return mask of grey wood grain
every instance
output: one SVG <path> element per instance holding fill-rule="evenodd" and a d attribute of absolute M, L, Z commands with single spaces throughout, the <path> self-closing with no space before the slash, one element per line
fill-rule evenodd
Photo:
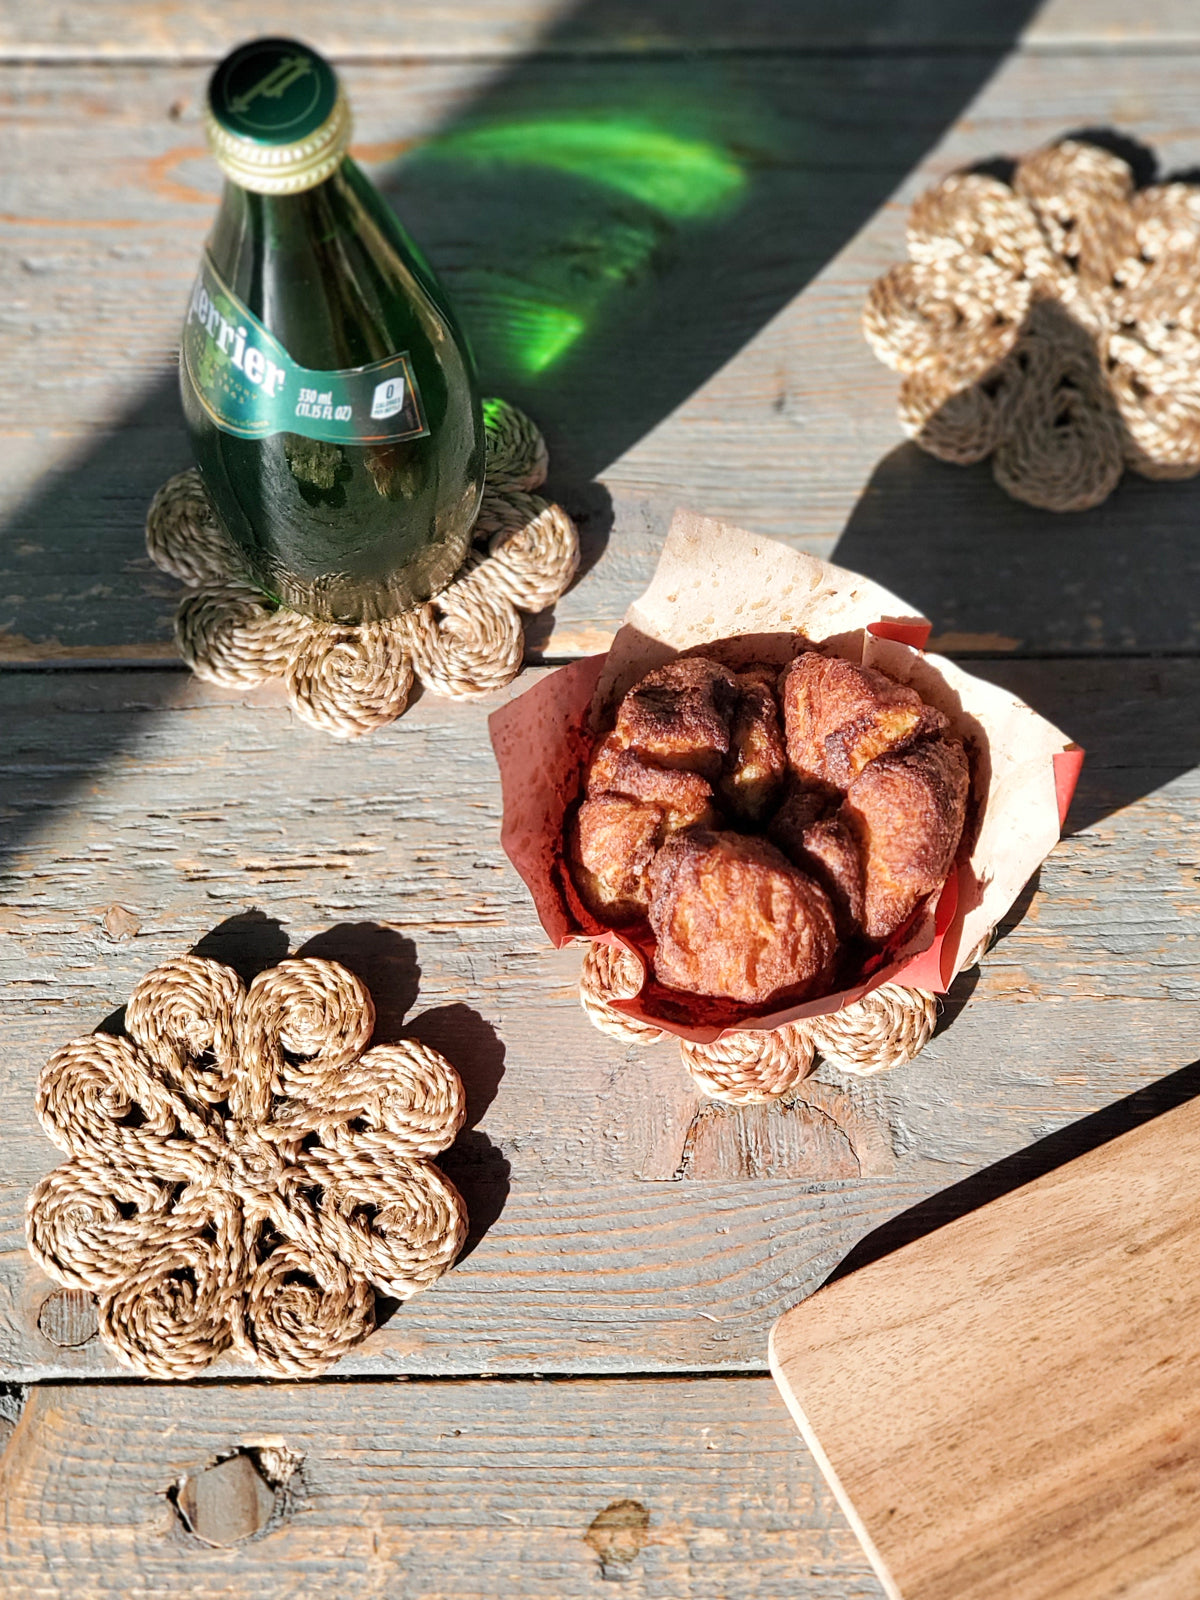
<path fill-rule="evenodd" d="M 734 9 L 718 0 L 690 0 L 687 6 L 617 0 L 455 0 L 451 5 L 424 0 L 386 7 L 350 0 L 333 9 L 310 0 L 269 0 L 256 8 L 253 26 L 258 33 L 280 32 L 309 39 L 328 52 L 357 57 L 503 55 L 533 51 L 580 53 L 693 49 L 825 49 L 863 47 L 1007 48 L 1017 36 L 1035 44 L 1102 47 L 1135 43 L 1200 43 L 1200 32 L 1192 8 L 1178 0 L 1159 0 L 1134 8 L 1122 0 L 1052 0 L 1040 6 L 1017 2 L 981 6 L 970 1 L 846 0 L 835 8 L 797 0 L 753 0 Z M 5 0 L 0 9 L 0 56 L 20 60 L 117 58 L 128 62 L 218 57 L 246 32 L 217 4 L 164 7 L 158 0 L 62 0 L 32 11 L 19 0 Z"/>
<path fill-rule="evenodd" d="M 531 648 L 557 658 L 600 647 L 649 576 L 670 513 L 678 503 L 722 515 L 874 573 L 922 606 L 957 646 L 1027 652 L 1195 650 L 1197 484 L 1127 483 L 1099 510 L 1059 519 L 1007 501 L 984 469 L 955 470 L 903 446 L 894 413 L 895 379 L 868 352 L 856 324 L 869 281 L 901 252 L 905 201 L 942 172 L 999 153 L 1024 151 L 1079 125 L 1116 124 L 1154 145 L 1166 170 L 1200 162 L 1191 57 L 1178 49 L 1082 54 L 1042 48 L 1020 51 L 994 74 L 987 56 L 879 52 L 846 56 L 533 60 L 500 72 L 472 60 L 349 65 L 364 154 L 459 299 L 489 383 L 539 415 L 554 445 L 554 489 L 580 517 L 588 569 L 554 614 L 531 629 Z M 18 142 L 1 194 L 0 319 L 14 350 L 0 377 L 0 511 L 7 536 L 0 554 L 0 652 L 13 663 L 148 661 L 168 657 L 176 588 L 147 565 L 139 540 L 144 506 L 162 478 L 188 461 L 171 372 L 178 317 L 216 196 L 216 176 L 201 147 L 198 68 L 77 64 L 0 70 L 0 95 Z M 732 212 L 706 220 L 652 215 L 622 194 L 533 167 L 482 167 L 450 152 L 454 133 L 549 115 L 650 120 L 732 156 L 747 182 Z M 588 323 L 558 364 L 530 374 L 518 318 L 541 301 Z"/>
<path fill-rule="evenodd" d="M 354 1593 L 370 1600 L 402 1594 L 409 1600 L 570 1600 L 595 1593 L 606 1577 L 636 1600 L 676 1600 L 683 1594 L 735 1600 L 875 1600 L 882 1592 L 768 1378 L 670 1381 L 333 1385 L 71 1386 L 36 1389 L 0 1466 L 6 1512 L 0 1539 L 0 1587 L 13 1600 L 69 1595 L 85 1600 L 163 1599 L 182 1594 L 250 1600 L 315 1600 Z M 171 1496 L 179 1482 L 240 1451 L 282 1483 L 264 1531 L 227 1549 L 214 1549 L 186 1530 Z"/>
<path fill-rule="evenodd" d="M 625 1050 L 588 1026 L 575 999 L 578 954 L 551 951 L 498 844 L 498 792 L 480 705 L 456 705 L 425 696 L 401 722 L 364 743 L 339 748 L 297 724 L 276 697 L 223 695 L 179 674 L 10 673 L 3 678 L 7 859 L 0 889 L 0 1113 L 0 1379 L 115 1371 L 95 1340 L 57 1347 L 37 1327 L 49 1286 L 23 1254 L 22 1205 L 28 1186 L 58 1158 L 32 1118 L 33 1082 L 50 1050 L 116 1012 L 141 974 L 193 945 L 253 968 L 300 947 L 349 961 L 373 987 L 385 1036 L 408 1027 L 446 1052 L 467 1081 L 471 1128 L 444 1160 L 469 1201 L 477 1242 L 454 1273 L 394 1317 L 339 1373 L 577 1372 L 761 1367 L 771 1318 L 817 1285 L 866 1234 L 940 1189 L 1195 1061 L 1199 942 L 1188 818 L 1197 793 L 1199 662 L 1183 661 L 976 662 L 976 670 L 1011 685 L 1090 749 L 1073 826 L 977 977 L 967 974 L 948 1003 L 944 1030 L 912 1066 L 879 1079 L 851 1082 L 825 1067 L 788 1105 L 744 1111 L 701 1107 L 671 1045 Z"/>

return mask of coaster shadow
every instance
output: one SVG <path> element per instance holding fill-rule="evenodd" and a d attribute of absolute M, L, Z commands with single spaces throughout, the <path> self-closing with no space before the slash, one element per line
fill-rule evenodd
<path fill-rule="evenodd" d="M 373 1043 L 393 1043 L 404 1030 L 405 1018 L 417 1000 L 421 972 L 414 940 L 382 924 L 364 921 L 338 924 L 309 939 L 296 952 L 297 956 L 336 961 L 360 979 L 371 994 L 376 1014 Z"/>

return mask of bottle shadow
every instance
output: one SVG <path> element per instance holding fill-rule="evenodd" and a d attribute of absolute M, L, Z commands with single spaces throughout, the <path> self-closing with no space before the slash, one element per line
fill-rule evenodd
<path fill-rule="evenodd" d="M 989 9 L 990 39 L 979 41 L 976 8 L 954 3 L 922 17 L 923 45 L 913 50 L 871 47 L 896 25 L 890 0 L 850 0 L 831 31 L 829 8 L 814 0 L 792 0 L 781 47 L 778 0 L 754 0 L 717 20 L 710 6 L 643 0 L 634 19 L 625 0 L 591 0 L 568 10 L 531 53 L 497 76 L 454 120 L 378 177 L 383 188 L 445 278 L 475 349 L 486 386 L 532 411 L 547 432 L 555 493 L 573 511 L 579 490 L 642 438 L 753 338 L 864 224 L 978 92 L 1036 7 L 1031 0 L 1003 0 Z M 632 35 L 654 48 L 599 52 L 593 43 Z M 965 28 L 981 46 L 969 52 L 943 52 Z"/>

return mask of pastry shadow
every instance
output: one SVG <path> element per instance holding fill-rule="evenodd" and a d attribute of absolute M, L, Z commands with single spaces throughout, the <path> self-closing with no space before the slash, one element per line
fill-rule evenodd
<path fill-rule="evenodd" d="M 932 1037 L 939 1038 L 952 1028 L 968 1004 L 979 982 L 980 970 L 977 964 L 957 974 L 949 990 L 941 999 L 937 1020 Z"/>
<path fill-rule="evenodd" d="M 1069 838 L 1200 764 L 1200 720 L 1188 713 L 1196 643 L 1194 596 L 1200 588 L 1200 550 L 1193 531 L 1200 521 L 1200 478 L 1167 484 L 1127 474 L 1107 501 L 1087 512 L 1044 512 L 1013 500 L 993 482 L 988 464 L 960 468 L 934 459 L 906 443 L 879 463 L 839 540 L 832 559 L 895 589 L 933 621 L 932 648 L 954 656 L 965 669 L 1016 694 L 1085 749 L 1086 759 L 1063 835 Z"/>

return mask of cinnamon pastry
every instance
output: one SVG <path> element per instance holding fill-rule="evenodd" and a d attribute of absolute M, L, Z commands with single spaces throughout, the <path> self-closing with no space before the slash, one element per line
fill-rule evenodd
<path fill-rule="evenodd" d="M 650 922 L 656 937 L 655 973 L 669 987 L 759 1004 L 781 994 L 801 1000 L 831 984 L 837 951 L 837 936 L 830 901 L 813 879 L 797 869 L 767 840 L 735 833 L 693 829 L 672 839 L 659 850 L 650 868 Z"/>
<path fill-rule="evenodd" d="M 804 652 L 781 676 L 779 687 L 785 719 L 788 761 L 793 772 L 806 784 L 828 784 L 844 791 L 870 761 L 897 745 L 946 730 L 946 717 L 922 701 L 915 691 L 874 669 L 813 652 Z"/>
<path fill-rule="evenodd" d="M 938 891 L 952 867 L 965 822 L 970 775 L 966 753 L 943 715 L 909 687 L 878 671 L 806 647 L 782 673 L 762 663 L 735 671 L 702 656 L 682 657 L 648 674 L 621 700 L 612 730 L 594 749 L 569 847 L 576 883 L 595 916 L 610 925 L 647 922 L 655 937 L 655 977 L 669 988 L 753 1004 L 820 994 L 903 927 L 924 899 Z"/>

